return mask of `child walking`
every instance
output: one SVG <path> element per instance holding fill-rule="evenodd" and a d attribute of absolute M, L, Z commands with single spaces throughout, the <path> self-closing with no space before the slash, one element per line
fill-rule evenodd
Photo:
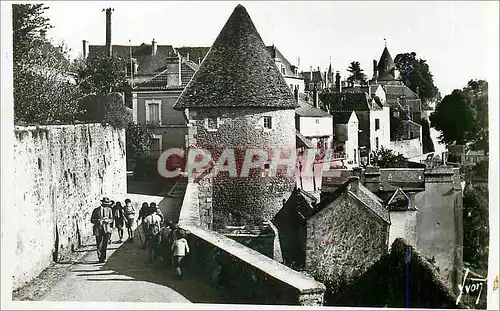
<path fill-rule="evenodd" d="M 173 243 L 171 248 L 173 257 L 172 258 L 172 263 L 174 267 L 177 276 L 181 281 L 183 277 L 182 274 L 181 265 L 184 258 L 190 251 L 188 243 L 185 237 L 185 230 L 180 229 L 175 233 L 176 238 Z"/>

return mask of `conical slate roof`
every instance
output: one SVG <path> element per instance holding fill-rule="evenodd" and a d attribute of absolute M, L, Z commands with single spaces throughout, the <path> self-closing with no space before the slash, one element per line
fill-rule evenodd
<path fill-rule="evenodd" d="M 388 74 L 390 74 L 391 69 L 395 68 L 394 62 L 387 48 L 388 47 L 385 47 L 382 54 L 378 64 L 379 77 L 384 76 Z"/>
<path fill-rule="evenodd" d="M 293 109 L 298 106 L 290 90 L 281 74 L 277 69 L 251 19 L 243 5 L 238 5 L 233 12 L 213 44 L 198 70 L 189 83 L 174 106 L 174 109 L 181 110 L 187 108 L 242 107 L 264 107 L 288 109 Z"/>

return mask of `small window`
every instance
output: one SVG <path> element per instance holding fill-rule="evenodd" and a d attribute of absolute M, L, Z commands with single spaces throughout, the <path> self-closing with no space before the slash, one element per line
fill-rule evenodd
<path fill-rule="evenodd" d="M 155 152 L 156 151 L 161 151 L 160 144 L 160 138 L 153 138 L 151 142 L 151 151 Z"/>
<path fill-rule="evenodd" d="M 264 119 L 264 128 L 267 129 L 272 129 L 272 118 L 269 116 L 265 116 Z"/>
<path fill-rule="evenodd" d="M 317 119 L 315 120 L 317 125 L 318 124 L 320 123 L 320 119 Z"/>
<path fill-rule="evenodd" d="M 314 87 L 314 83 L 310 82 L 309 85 L 309 90 L 312 90 Z"/>
<path fill-rule="evenodd" d="M 377 136 L 375 140 L 376 144 L 376 149 L 379 149 L 379 139 Z"/>
<path fill-rule="evenodd" d="M 380 128 L 380 120 L 379 119 L 375 119 L 375 130 L 379 130 Z"/>
<path fill-rule="evenodd" d="M 282 65 L 281 70 L 282 74 L 285 75 L 286 73 L 286 69 L 284 65 Z"/>

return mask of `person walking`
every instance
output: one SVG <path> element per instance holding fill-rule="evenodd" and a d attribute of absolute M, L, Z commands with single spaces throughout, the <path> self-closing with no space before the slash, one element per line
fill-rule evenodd
<path fill-rule="evenodd" d="M 142 232 L 145 236 L 146 234 L 146 226 L 144 222 L 145 217 L 146 217 L 149 215 L 150 211 L 149 205 L 147 202 L 143 202 L 143 203 L 140 210 L 139 211 L 139 215 L 137 220 L 138 224 L 142 219 L 141 226 Z M 145 249 L 146 247 L 146 242 L 145 238 L 143 241 L 141 238 L 141 249 Z M 141 237 L 140 231 L 139 233 L 139 237 Z"/>
<path fill-rule="evenodd" d="M 112 236 L 112 234 L 114 230 L 114 220 L 112 216 L 111 220 L 112 218 L 110 225 L 111 230 L 110 237 L 109 236 L 108 244 L 111 244 Z M 112 212 L 114 211 L 115 201 L 111 200 L 110 206 L 109 207 L 111 208 Z"/>
<path fill-rule="evenodd" d="M 115 227 L 117 228 L 119 239 L 118 243 L 122 243 L 123 241 L 123 234 L 124 230 L 123 229 L 125 220 L 124 209 L 121 204 L 122 203 L 118 201 L 113 208 L 113 215 Z"/>
<path fill-rule="evenodd" d="M 149 206 L 150 210 L 150 213 L 157 213 L 158 215 L 161 219 L 161 224 L 164 224 L 164 221 L 165 219 L 163 214 L 156 204 L 155 202 L 151 202 Z"/>
<path fill-rule="evenodd" d="M 173 257 L 172 258 L 172 263 L 175 269 L 177 277 L 181 280 L 183 279 L 181 266 L 184 258 L 190 251 L 188 243 L 185 237 L 185 231 L 179 228 L 175 234 L 176 238 L 173 243 L 171 247 Z"/>
<path fill-rule="evenodd" d="M 146 243 L 148 250 L 148 262 L 151 263 L 156 256 L 160 242 L 161 234 L 160 235 L 161 229 L 161 218 L 157 213 L 151 212 L 144 218 L 144 222 L 146 230 Z"/>
<path fill-rule="evenodd" d="M 101 201 L 101 205 L 93 210 L 91 217 L 91 221 L 93 224 L 93 233 L 96 238 L 97 252 L 98 259 L 100 263 L 106 262 L 106 255 L 108 243 L 112 232 L 111 225 L 113 220 L 113 216 L 112 211 L 110 207 L 111 203 L 110 199 L 108 197 L 104 197 Z"/>
<path fill-rule="evenodd" d="M 126 200 L 125 198 L 124 214 L 126 223 L 126 225 L 128 236 L 127 242 L 132 243 L 133 243 L 134 239 L 135 219 L 135 210 L 132 204 L 131 205 L 131 200 L 127 198 Z"/>

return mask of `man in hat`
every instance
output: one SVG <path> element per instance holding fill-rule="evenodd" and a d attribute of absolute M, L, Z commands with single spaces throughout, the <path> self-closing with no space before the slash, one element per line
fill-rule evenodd
<path fill-rule="evenodd" d="M 101 263 L 105 262 L 108 243 L 112 231 L 111 224 L 113 220 L 113 216 L 112 211 L 110 207 L 111 203 L 110 198 L 104 197 L 101 201 L 101 205 L 93 210 L 91 218 L 91 222 L 93 223 L 93 232 L 96 237 L 97 250 L 97 254 L 99 262 Z"/>

